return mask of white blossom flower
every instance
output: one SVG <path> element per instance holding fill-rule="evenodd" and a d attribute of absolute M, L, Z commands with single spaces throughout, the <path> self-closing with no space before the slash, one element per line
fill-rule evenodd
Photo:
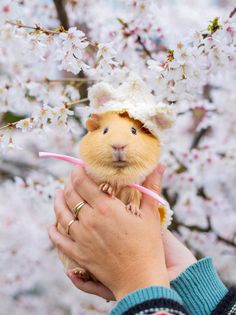
<path fill-rule="evenodd" d="M 105 43 L 100 43 L 98 46 L 98 50 L 96 58 L 96 61 L 98 64 L 96 68 L 96 70 L 97 72 L 106 73 L 106 74 L 111 73 L 112 69 L 118 65 L 118 63 L 116 60 L 116 56 L 117 54 L 113 47 L 114 44 L 113 43 L 109 43 L 103 44 Z"/>
<path fill-rule="evenodd" d="M 72 27 L 67 31 L 69 32 L 62 32 L 59 36 L 62 40 L 62 49 L 66 51 L 83 49 L 87 47 L 89 44 L 84 33 L 76 28 L 77 27 Z"/>
<path fill-rule="evenodd" d="M 54 107 L 51 111 L 51 113 L 50 118 L 52 123 L 63 125 L 65 126 L 67 124 L 68 116 L 72 116 L 74 115 L 73 111 L 69 110 L 65 105 L 61 105 L 61 106 Z"/>
<path fill-rule="evenodd" d="M 64 54 L 62 50 L 60 53 L 60 56 L 58 53 L 56 60 L 61 60 L 61 64 L 58 67 L 59 70 L 65 70 L 71 72 L 76 75 L 77 74 L 82 70 L 86 72 L 86 71 L 90 69 L 90 67 L 79 58 L 82 58 L 82 53 L 79 51 L 78 50 L 76 56 L 75 54 L 71 52 L 67 52 Z"/>
<path fill-rule="evenodd" d="M 37 108 L 34 112 L 34 113 L 33 117 L 38 118 L 38 124 L 42 129 L 46 124 L 47 126 L 48 121 L 51 117 L 51 107 L 46 104 L 45 104 L 42 106 Z"/>
<path fill-rule="evenodd" d="M 81 69 L 85 71 L 90 68 L 82 59 L 84 54 L 83 52 L 85 48 L 89 45 L 89 42 L 87 41 L 84 33 L 76 28 L 77 27 L 73 27 L 69 29 L 67 33 L 62 33 L 58 36 L 61 41 L 59 47 L 56 52 L 56 60 L 61 61 L 59 68 L 61 70 L 66 70 L 71 72 L 77 75 L 81 70 Z"/>
<path fill-rule="evenodd" d="M 173 109 L 177 111 L 175 123 L 168 135 L 162 139 L 161 160 L 167 165 L 163 182 L 165 195 L 173 205 L 175 226 L 183 241 L 201 256 L 211 255 L 222 279 L 235 286 L 235 247 L 227 245 L 223 238 L 235 242 L 236 174 L 236 96 L 235 91 L 236 71 L 236 13 L 231 19 L 232 1 L 218 1 L 202 0 L 175 1 L 171 0 L 79 1 L 67 0 L 65 6 L 70 25 L 78 25 L 86 34 L 74 27 L 65 32 L 61 27 L 53 1 L 26 0 L 20 1 L 2 0 L 0 6 L 0 174 L 0 250 L 5 254 L 1 256 L 0 295 L 4 303 L 1 307 L 1 313 L 27 315 L 55 314 L 62 315 L 66 313 L 86 315 L 108 314 L 112 305 L 74 289 L 64 276 L 63 268 L 50 244 L 47 234 L 47 226 L 54 221 L 52 201 L 55 189 L 62 188 L 71 166 L 65 163 L 38 159 L 37 151 L 49 151 L 77 156 L 79 141 L 85 132 L 80 123 L 85 123 L 88 111 L 94 107 L 107 106 L 106 111 L 118 107 L 118 101 L 130 107 L 134 116 L 153 121 L 154 126 L 169 126 L 172 116 L 170 112 L 162 116 L 162 109 Z M 87 91 L 92 101 L 90 106 L 64 105 L 84 97 Z M 147 85 L 149 96 L 136 79 L 126 83 L 131 72 L 135 72 Z M 9 24 L 6 20 L 27 25 L 34 28 L 19 27 Z M 13 125 L 17 128 L 4 128 L 11 121 L 18 121 Z M 194 231 L 191 226 L 198 227 L 209 232 Z M 152 109 L 147 105 L 152 99 L 151 104 L 160 105 Z M 104 86 L 96 91 L 96 81 Z M 41 32 L 38 28 L 53 30 L 53 32 Z M 220 17 L 213 26 L 214 17 Z M 83 69 L 83 77 L 77 76 Z"/>
<path fill-rule="evenodd" d="M 22 132 L 30 131 L 34 126 L 35 128 L 35 119 L 33 118 L 26 118 L 28 119 L 23 119 L 19 121 L 16 125 L 16 128 L 18 128 L 22 130 Z"/>

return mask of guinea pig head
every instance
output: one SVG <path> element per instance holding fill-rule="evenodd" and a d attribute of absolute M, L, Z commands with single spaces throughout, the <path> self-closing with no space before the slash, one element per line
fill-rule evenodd
<path fill-rule="evenodd" d="M 111 178 L 118 175 L 125 181 L 137 181 L 141 178 L 145 178 L 154 168 L 158 164 L 160 153 L 160 141 L 148 131 L 142 124 L 142 123 L 129 117 L 127 113 L 107 112 L 100 114 L 92 114 L 86 124 L 88 132 L 83 138 L 80 143 L 80 156 L 88 166 L 90 173 L 104 175 Z"/>

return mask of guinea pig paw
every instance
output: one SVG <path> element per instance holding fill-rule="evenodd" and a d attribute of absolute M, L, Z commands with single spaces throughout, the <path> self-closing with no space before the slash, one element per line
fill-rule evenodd
<path fill-rule="evenodd" d="M 79 267 L 77 267 L 75 268 L 71 270 L 70 270 L 73 274 L 82 279 L 86 281 L 90 279 L 90 275 L 89 274 L 86 270 Z"/>
<path fill-rule="evenodd" d="M 126 210 L 130 212 L 134 215 L 140 217 L 141 217 L 141 212 L 139 208 L 134 204 L 132 203 L 128 203 L 130 204 L 126 205 Z"/>
<path fill-rule="evenodd" d="M 108 183 L 103 183 L 99 185 L 99 189 L 105 193 L 111 196 L 115 195 L 114 194 L 113 187 Z"/>

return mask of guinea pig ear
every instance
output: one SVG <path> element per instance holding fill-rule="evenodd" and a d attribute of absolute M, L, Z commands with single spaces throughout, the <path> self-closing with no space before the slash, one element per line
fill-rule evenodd
<path fill-rule="evenodd" d="M 88 131 L 93 131 L 99 128 L 100 124 L 99 123 L 99 115 L 95 114 L 91 114 L 89 118 L 86 123 L 86 127 Z"/>
<path fill-rule="evenodd" d="M 165 130 L 163 129 L 167 129 L 170 128 L 173 124 L 172 120 L 169 119 L 169 117 L 165 117 L 164 115 L 159 115 L 161 114 L 153 116 L 151 118 L 152 122 L 154 122 L 159 128 Z"/>
<path fill-rule="evenodd" d="M 90 106 L 93 108 L 97 109 L 103 106 L 103 105 L 111 100 L 115 93 L 114 89 L 113 88 L 110 84 L 101 82 L 99 83 L 98 83 L 89 88 L 88 93 L 88 97 L 90 101 Z"/>
<path fill-rule="evenodd" d="M 172 127 L 175 121 L 176 117 L 176 116 L 175 112 L 171 106 L 163 104 L 160 104 L 157 109 L 155 114 L 152 116 L 151 117 L 151 121 L 161 129 L 164 130 Z"/>

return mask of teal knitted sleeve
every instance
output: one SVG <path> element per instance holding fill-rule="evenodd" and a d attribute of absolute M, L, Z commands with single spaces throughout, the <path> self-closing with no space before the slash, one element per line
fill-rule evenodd
<path fill-rule="evenodd" d="M 182 304 L 181 298 L 178 295 L 174 290 L 165 287 L 157 286 L 152 286 L 140 289 L 129 294 L 119 301 L 109 315 L 120 315 L 125 314 L 129 315 L 138 314 L 164 314 L 163 311 L 167 314 L 178 314 L 183 315 L 187 314 Z"/>
<path fill-rule="evenodd" d="M 181 297 L 185 307 L 190 314 L 191 315 L 207 315 L 211 313 L 227 293 L 228 291 L 227 289 L 220 279 L 213 265 L 212 260 L 209 256 L 195 263 L 189 267 L 175 279 L 171 282 L 171 286 L 179 295 Z"/>

